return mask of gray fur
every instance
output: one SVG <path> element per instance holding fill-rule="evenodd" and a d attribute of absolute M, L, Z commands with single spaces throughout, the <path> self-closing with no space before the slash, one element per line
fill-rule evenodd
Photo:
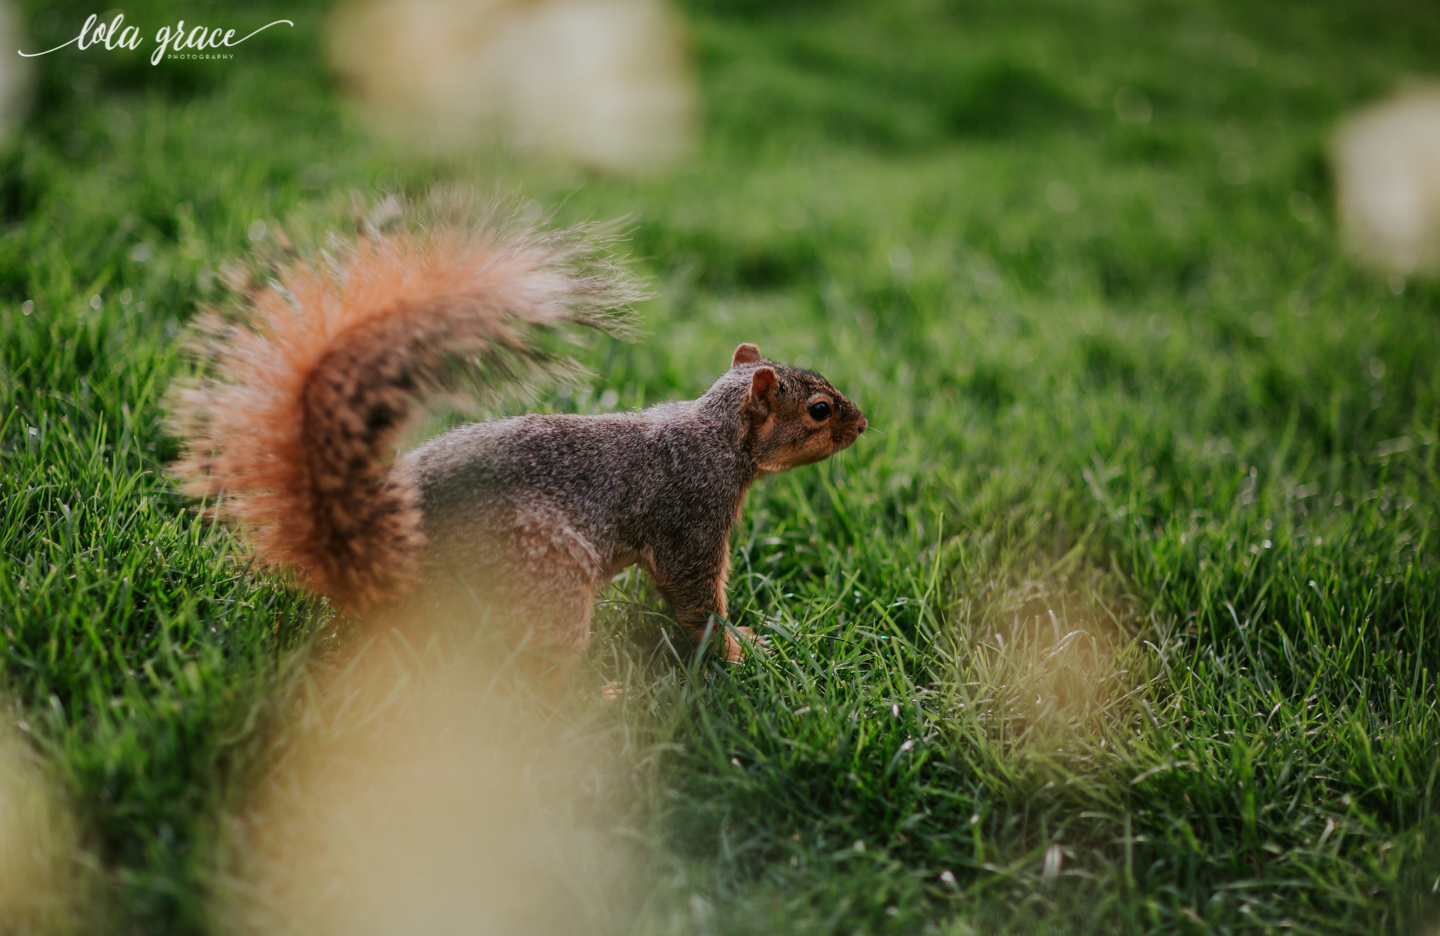
<path fill-rule="evenodd" d="M 504 608 L 503 615 L 550 647 L 580 650 L 588 639 L 590 600 L 618 571 L 637 562 L 651 575 L 679 621 L 698 636 L 712 611 L 723 615 L 730 528 L 737 517 L 745 491 L 758 475 L 774 470 L 776 432 L 793 419 L 792 411 L 814 392 L 825 392 L 835 403 L 833 451 L 846 446 L 864 427 L 864 416 L 819 376 L 763 361 L 734 366 L 698 400 L 662 404 L 639 412 L 594 415 L 530 415 L 464 425 L 421 445 L 397 462 L 391 478 L 419 489 L 429 590 L 445 592 L 458 582 Z M 769 368 L 779 378 L 767 406 L 773 420 L 756 423 L 752 387 L 755 372 Z M 727 654 L 735 659 L 739 650 L 727 642 Z"/>

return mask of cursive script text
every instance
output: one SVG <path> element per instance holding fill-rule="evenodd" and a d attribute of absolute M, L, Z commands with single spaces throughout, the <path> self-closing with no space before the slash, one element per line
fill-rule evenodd
<path fill-rule="evenodd" d="M 198 51 L 236 46 L 270 27 L 282 24 L 294 26 L 293 20 L 278 20 L 267 24 L 240 38 L 235 38 L 236 30 L 193 26 L 187 31 L 184 20 L 180 20 L 174 27 L 162 26 L 155 36 L 157 47 L 150 58 L 151 65 L 157 65 L 167 53 L 188 50 Z M 138 28 L 133 26 L 124 26 L 124 13 L 119 11 L 109 23 L 101 21 L 98 15 L 93 14 L 88 17 L 76 37 L 51 49 L 36 53 L 18 52 L 23 57 L 37 57 L 73 45 L 82 50 L 98 45 L 112 51 L 119 48 L 134 50 L 144 41 Z"/>

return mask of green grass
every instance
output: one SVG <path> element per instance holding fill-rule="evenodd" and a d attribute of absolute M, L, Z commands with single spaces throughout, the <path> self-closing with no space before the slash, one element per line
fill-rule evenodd
<path fill-rule="evenodd" d="M 457 181 L 538 199 L 562 220 L 631 217 L 630 253 L 656 284 L 641 342 L 590 347 L 594 387 L 543 405 L 593 410 L 607 388 L 627 407 L 699 393 L 743 339 L 777 359 L 819 369 L 865 409 L 875 430 L 835 461 L 770 480 L 752 493 L 734 541 L 733 620 L 766 633 L 773 653 L 736 668 L 696 663 L 661 637 L 649 588 L 632 573 L 605 599 L 594 657 L 575 690 L 618 675 L 628 688 L 619 707 L 560 709 L 572 743 L 610 752 L 589 823 L 641 851 L 628 930 L 640 932 L 1413 932 L 1434 922 L 1439 869 L 1440 689 L 1440 525 L 1440 285 L 1412 281 L 1398 294 L 1339 253 L 1324 147 L 1338 117 L 1429 67 L 1440 38 L 1440 14 L 1421 5 L 1070 2 L 696 3 L 689 10 L 707 108 L 707 140 L 692 166 L 632 182 L 485 158 L 440 164 L 405 161 L 369 143 L 346 119 L 321 66 L 318 9 L 288 4 L 245 14 L 298 24 L 251 41 L 232 62 L 135 66 L 117 55 L 56 54 L 42 59 L 36 111 L 0 156 L 0 676 L 18 724 L 75 816 L 81 842 L 71 925 L 85 931 L 190 932 L 222 930 L 238 831 L 294 734 L 307 679 L 359 651 L 324 630 L 324 612 L 237 561 L 229 535 L 198 520 L 164 477 L 163 392 L 184 366 L 178 336 L 199 303 L 219 298 L 219 264 L 246 253 L 252 220 L 340 216 L 349 192 Z M 157 1 L 125 12 L 139 24 L 239 14 Z M 1113 102 L 1126 87 L 1152 104 L 1148 123 L 1120 121 Z"/>

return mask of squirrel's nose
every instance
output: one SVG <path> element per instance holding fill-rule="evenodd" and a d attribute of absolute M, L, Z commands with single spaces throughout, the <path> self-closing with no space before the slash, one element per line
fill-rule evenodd
<path fill-rule="evenodd" d="M 863 433 L 868 426 L 868 422 L 862 413 L 860 417 L 857 433 Z"/>

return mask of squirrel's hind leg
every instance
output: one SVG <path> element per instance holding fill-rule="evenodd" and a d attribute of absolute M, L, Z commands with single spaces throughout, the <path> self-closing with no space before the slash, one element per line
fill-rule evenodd
<path fill-rule="evenodd" d="M 504 613 L 510 622 L 509 630 L 511 638 L 524 652 L 531 668 L 545 671 L 547 681 L 562 681 L 580 661 L 589 642 L 594 590 L 590 579 L 578 569 L 561 562 L 542 580 L 532 580 L 528 596 L 513 595 Z"/>
<path fill-rule="evenodd" d="M 446 618 L 461 626 L 479 626 L 499 633 L 526 671 L 551 683 L 563 681 L 581 659 L 589 640 L 594 596 L 598 587 L 597 563 L 590 545 L 547 511 L 531 509 L 458 516 L 449 528 L 433 527 L 430 545 L 432 574 L 419 597 L 426 605 L 446 612 Z"/>
<path fill-rule="evenodd" d="M 549 680 L 563 679 L 581 659 L 590 640 L 593 599 L 599 584 L 598 562 L 588 542 L 548 516 L 542 522 L 518 523 L 509 530 L 507 555 L 502 563 L 500 597 L 509 638 L 546 672 Z"/>

